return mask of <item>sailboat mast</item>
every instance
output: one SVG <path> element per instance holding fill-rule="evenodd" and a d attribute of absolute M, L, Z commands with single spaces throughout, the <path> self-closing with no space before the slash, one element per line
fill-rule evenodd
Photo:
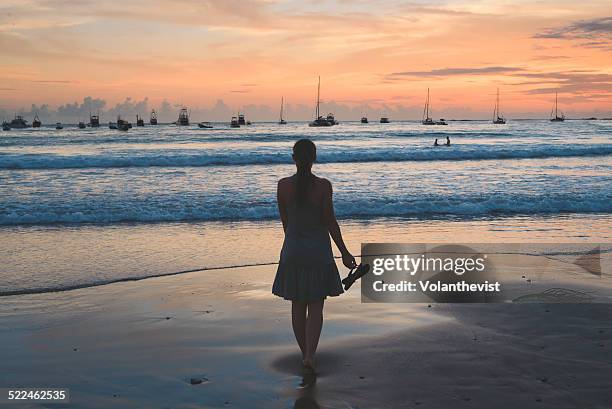
<path fill-rule="evenodd" d="M 320 95 L 320 75 L 318 78 L 318 84 L 317 99 L 316 114 L 316 118 L 318 119 L 320 115 L 319 114 Z"/>
<path fill-rule="evenodd" d="M 284 97 L 282 97 L 281 100 L 280 118 L 280 121 L 284 120 L 283 119 L 283 107 Z"/>
<path fill-rule="evenodd" d="M 558 117 L 558 93 L 556 93 L 555 102 L 555 117 Z"/>
<path fill-rule="evenodd" d="M 426 104 L 426 119 L 429 118 L 429 111 L 430 95 L 430 91 L 428 87 L 427 99 Z"/>

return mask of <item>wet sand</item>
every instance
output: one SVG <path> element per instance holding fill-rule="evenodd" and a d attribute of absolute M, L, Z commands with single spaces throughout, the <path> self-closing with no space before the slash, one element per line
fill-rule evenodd
<path fill-rule="evenodd" d="M 269 294 L 274 271 L 269 268 L 247 268 L 213 273 L 200 273 L 115 284 L 66 292 L 6 297 L 0 299 L 2 367 L 0 384 L 8 386 L 50 386 L 71 388 L 71 408 L 226 408 L 518 408 L 611 408 L 610 378 L 612 370 L 612 304 L 431 305 L 423 304 L 360 304 L 359 287 L 327 302 L 316 380 L 302 377 L 297 349 L 291 330 L 288 303 Z M 47 407 L 39 403 L 21 407 Z"/>

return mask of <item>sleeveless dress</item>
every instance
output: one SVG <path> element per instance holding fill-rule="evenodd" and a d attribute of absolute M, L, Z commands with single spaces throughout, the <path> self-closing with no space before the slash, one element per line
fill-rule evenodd
<path fill-rule="evenodd" d="M 288 300 L 306 302 L 311 302 L 323 300 L 328 296 L 339 296 L 343 290 L 338 270 L 333 256 L 328 228 L 322 222 L 323 208 L 320 206 L 309 203 L 299 206 L 294 203 L 288 207 L 288 219 L 283 246 L 281 251 L 279 263 L 272 290 L 273 294 Z"/>

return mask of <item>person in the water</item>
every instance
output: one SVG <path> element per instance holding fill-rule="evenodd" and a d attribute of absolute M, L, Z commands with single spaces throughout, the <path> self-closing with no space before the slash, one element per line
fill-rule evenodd
<path fill-rule="evenodd" d="M 446 146 L 450 146 L 451 144 L 450 139 L 447 135 L 446 140 Z"/>
<path fill-rule="evenodd" d="M 436 137 L 434 144 L 434 146 L 439 146 L 438 141 L 438 140 Z"/>

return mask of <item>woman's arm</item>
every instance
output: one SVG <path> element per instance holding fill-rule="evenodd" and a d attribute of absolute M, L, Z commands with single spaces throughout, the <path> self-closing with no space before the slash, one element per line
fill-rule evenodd
<path fill-rule="evenodd" d="M 343 262 L 346 267 L 351 269 L 356 267 L 356 262 L 354 257 L 350 253 L 345 245 L 339 225 L 336 218 L 333 203 L 333 191 L 331 183 L 323 178 L 324 186 L 324 219 L 330 235 L 341 253 Z"/>
<path fill-rule="evenodd" d="M 285 194 L 285 190 L 282 178 L 278 183 L 277 190 L 277 203 L 281 220 L 283 227 L 284 232 L 286 232 L 287 224 L 287 220 L 288 216 L 287 215 L 286 202 L 284 199 Z"/>

